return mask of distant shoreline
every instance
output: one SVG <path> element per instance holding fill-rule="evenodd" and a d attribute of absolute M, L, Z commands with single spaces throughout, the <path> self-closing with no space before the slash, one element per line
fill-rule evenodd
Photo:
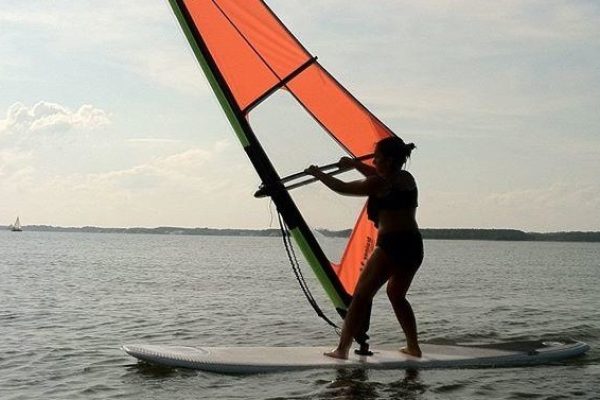
<path fill-rule="evenodd" d="M 577 231 L 541 233 L 535 232 L 528 232 L 512 229 L 471 229 L 467 228 L 447 229 L 425 228 L 421 230 L 424 239 L 453 240 L 478 240 L 501 241 L 534 241 L 557 242 L 600 242 L 600 232 L 596 231 L 586 232 Z M 53 232 L 113 233 L 128 234 L 157 234 L 180 235 L 229 236 L 281 237 L 280 229 L 231 229 L 167 227 L 145 228 L 138 227 L 132 228 L 106 228 L 89 226 L 81 227 L 59 227 L 44 225 L 31 225 L 22 227 L 24 231 Z M 351 231 L 350 229 L 335 231 L 323 229 L 316 230 L 327 237 L 348 237 Z M 8 226 L 0 226 L 0 229 L 8 230 Z"/>

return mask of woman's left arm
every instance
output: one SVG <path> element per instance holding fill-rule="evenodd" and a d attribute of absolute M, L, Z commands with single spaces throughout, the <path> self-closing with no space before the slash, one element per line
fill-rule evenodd
<path fill-rule="evenodd" d="M 327 187 L 336 192 L 343 195 L 364 196 L 375 194 L 381 189 L 381 180 L 376 176 L 370 176 L 365 179 L 348 182 L 345 182 L 331 176 L 323 172 L 317 166 L 311 166 L 305 170 L 306 173 L 313 176 L 325 184 Z"/>

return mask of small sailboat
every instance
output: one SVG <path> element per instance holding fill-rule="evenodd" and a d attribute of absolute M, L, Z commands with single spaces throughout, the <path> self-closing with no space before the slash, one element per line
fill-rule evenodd
<path fill-rule="evenodd" d="M 16 232 L 21 232 L 22 230 L 22 229 L 19 217 L 18 216 L 14 224 L 9 227 L 11 231 Z"/>

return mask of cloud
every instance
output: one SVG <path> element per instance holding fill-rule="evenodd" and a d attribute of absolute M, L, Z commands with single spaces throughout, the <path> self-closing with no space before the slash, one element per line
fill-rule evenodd
<path fill-rule="evenodd" d="M 25 220 L 37 223 L 68 225 L 137 226 L 175 225 L 180 226 L 239 226 L 252 227 L 263 226 L 268 219 L 265 201 L 255 201 L 251 196 L 257 185 L 258 180 L 246 160 L 231 148 L 232 141 L 226 140 L 152 159 L 126 168 L 99 173 L 77 173 L 49 174 L 42 168 L 25 170 L 27 163 L 33 164 L 33 160 L 27 160 L 13 152 L 4 156 L 0 152 L 0 172 L 3 184 L 0 188 L 2 193 L 4 208 L 18 210 Z"/>
<path fill-rule="evenodd" d="M 179 143 L 180 141 L 181 140 L 162 138 L 134 138 L 126 140 L 128 143 L 139 144 L 152 144 L 150 145 L 156 144 L 160 145 L 172 143 Z"/>
<path fill-rule="evenodd" d="M 106 187 L 110 187 L 114 190 L 138 191 L 142 192 L 154 191 L 173 194 L 178 193 L 184 194 L 193 192 L 206 194 L 218 192 L 224 193 L 235 179 L 236 168 L 228 169 L 226 165 L 233 162 L 225 153 L 231 144 L 230 140 L 221 140 L 214 143 L 208 148 L 195 147 L 172 155 L 157 158 L 148 162 L 134 166 L 130 168 L 101 174 L 91 174 L 85 178 L 90 182 L 94 182 Z M 244 160 L 237 160 L 240 164 Z"/>
<path fill-rule="evenodd" d="M 118 70 L 124 70 L 165 87 L 173 88 L 187 94 L 209 93 L 209 86 L 204 80 L 199 66 L 167 2 L 128 1 L 108 0 L 92 4 L 75 2 L 53 2 L 46 5 L 38 4 L 34 6 L 25 2 L 16 2 L 10 7 L 0 10 L 0 26 L 8 27 L 15 43 L 22 42 L 30 43 L 43 39 L 44 49 L 38 49 L 37 56 L 50 51 L 52 58 L 61 55 L 68 59 L 90 58 Z M 22 53 L 22 49 L 15 47 L 12 52 L 17 56 Z M 36 64 L 36 60 L 30 59 L 30 64 Z M 0 66 L 4 63 L 0 56 Z"/>
<path fill-rule="evenodd" d="M 75 111 L 59 104 L 42 101 L 31 107 L 26 106 L 20 103 L 16 103 L 10 106 L 6 114 L 6 118 L 0 121 L 0 136 L 4 134 L 50 132 L 65 132 L 71 129 L 91 130 L 101 127 L 110 123 L 109 115 L 103 110 L 88 104 L 81 106 Z"/>
<path fill-rule="evenodd" d="M 137 165 L 127 169 L 98 174 L 88 174 L 85 179 L 91 187 L 100 186 L 106 188 L 110 187 L 112 191 L 117 190 L 125 190 L 131 192 L 138 190 L 153 190 L 163 188 L 167 186 L 196 187 L 204 187 L 203 183 L 207 174 L 201 172 L 207 170 L 207 164 L 216 157 L 218 157 L 219 150 L 216 145 L 210 150 L 198 148 L 193 148 L 180 153 L 158 158 L 149 162 Z"/>
<path fill-rule="evenodd" d="M 11 183 L 22 181 L 24 177 L 29 176 L 34 172 L 34 168 L 31 165 L 34 157 L 32 151 L 20 151 L 13 149 L 2 149 L 0 152 L 0 177 L 3 183 L 3 187 L 5 187 Z"/>
<path fill-rule="evenodd" d="M 150 81 L 155 82 L 162 86 L 174 89 L 186 94 L 207 94 L 211 92 L 208 84 L 203 77 L 203 74 L 191 51 L 183 48 L 188 44 L 183 36 L 179 38 L 174 38 L 173 42 L 156 48 L 146 48 L 142 43 L 120 50 L 112 50 L 110 56 L 118 61 L 119 65 L 133 73 Z"/>

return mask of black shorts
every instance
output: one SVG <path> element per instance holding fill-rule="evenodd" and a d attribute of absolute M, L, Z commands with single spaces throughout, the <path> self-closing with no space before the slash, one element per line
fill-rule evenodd
<path fill-rule="evenodd" d="M 379 235 L 377 241 L 376 245 L 385 252 L 387 256 L 391 258 L 393 262 L 399 268 L 411 268 L 415 273 L 420 266 L 423 260 L 424 254 L 422 237 L 419 231 L 401 231 L 399 232 L 390 232 Z"/>

